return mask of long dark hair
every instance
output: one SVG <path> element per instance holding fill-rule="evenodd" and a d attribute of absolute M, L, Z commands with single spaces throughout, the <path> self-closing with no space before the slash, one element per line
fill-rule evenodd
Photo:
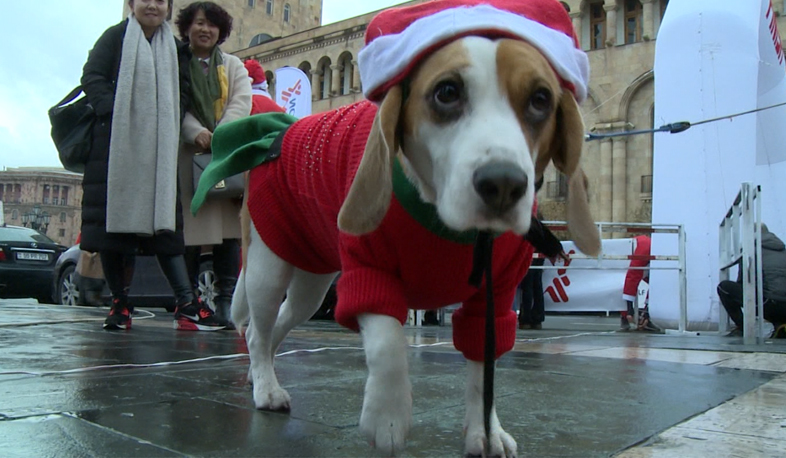
<path fill-rule="evenodd" d="M 221 44 L 231 35 L 233 19 L 229 13 L 223 8 L 215 3 L 210 1 L 198 1 L 190 4 L 179 11 L 175 23 L 177 27 L 182 41 L 186 43 L 189 43 L 188 30 L 192 25 L 196 15 L 199 10 L 203 11 L 207 20 L 219 28 L 218 46 Z"/>

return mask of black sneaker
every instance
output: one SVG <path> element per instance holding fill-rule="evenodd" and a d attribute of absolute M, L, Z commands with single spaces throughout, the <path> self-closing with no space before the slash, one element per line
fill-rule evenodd
<path fill-rule="evenodd" d="M 125 300 L 118 299 L 114 299 L 108 316 L 103 325 L 104 330 L 126 330 L 130 329 L 132 324 L 131 311 L 127 305 Z"/>
<path fill-rule="evenodd" d="M 200 300 L 198 299 L 184 306 L 177 307 L 175 312 L 173 325 L 174 329 L 180 330 L 197 331 L 214 331 L 221 330 L 225 328 L 215 317 L 213 311 Z"/>

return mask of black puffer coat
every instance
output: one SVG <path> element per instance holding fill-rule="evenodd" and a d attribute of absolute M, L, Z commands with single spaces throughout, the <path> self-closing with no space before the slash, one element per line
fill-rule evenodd
<path fill-rule="evenodd" d="M 83 179 L 82 224 L 81 248 L 88 251 L 117 251 L 126 253 L 175 255 L 184 253 L 182 209 L 178 195 L 177 202 L 176 231 L 157 234 L 151 237 L 106 232 L 106 217 L 108 161 L 115 90 L 120 67 L 123 41 L 128 21 L 124 21 L 107 29 L 95 44 L 84 67 L 81 81 L 83 89 L 97 116 L 97 121 L 93 131 L 93 141 L 90 156 L 85 168 Z M 190 82 L 188 72 L 191 55 L 187 45 L 177 41 L 178 55 L 180 70 L 180 98 L 181 120 L 189 107 Z M 140 183 L 139 186 L 150 186 L 155 177 L 150 177 L 151 183 Z"/>

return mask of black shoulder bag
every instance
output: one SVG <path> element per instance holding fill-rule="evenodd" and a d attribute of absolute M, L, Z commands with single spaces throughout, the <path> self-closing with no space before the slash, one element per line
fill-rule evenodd
<path fill-rule="evenodd" d="M 72 103 L 82 92 L 82 87 L 78 86 L 56 105 L 48 110 L 51 127 L 51 136 L 58 151 L 60 160 L 66 170 L 78 173 L 83 173 L 89 156 L 92 143 L 92 132 L 96 117 L 93 108 L 84 96 Z"/>

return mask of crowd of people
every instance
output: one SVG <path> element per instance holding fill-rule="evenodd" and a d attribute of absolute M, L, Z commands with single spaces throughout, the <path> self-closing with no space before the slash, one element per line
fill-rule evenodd
<path fill-rule="evenodd" d="M 174 14 L 172 0 L 127 0 L 131 11 L 126 19 L 106 30 L 93 47 L 83 70 L 82 87 L 96 115 L 92 147 L 83 177 L 84 195 L 82 205 L 81 250 L 99 254 L 103 273 L 112 298 L 109 314 L 103 325 L 106 330 L 130 329 L 133 309 L 128 298 L 137 255 L 155 255 L 175 297 L 174 328 L 184 330 L 217 330 L 231 328 L 229 310 L 239 268 L 240 198 L 208 200 L 194 217 L 189 211 L 193 190 L 193 156 L 210 153 L 212 133 L 218 125 L 252 114 L 252 104 L 258 112 L 284 110 L 274 104 L 253 102 L 266 88 L 259 87 L 260 72 L 264 83 L 264 71 L 256 61 L 244 64 L 235 56 L 222 52 L 219 45 L 231 35 L 233 19 L 224 8 L 210 1 L 193 2 L 179 11 L 174 20 L 179 38 L 166 20 Z M 211 246 L 215 278 L 215 312 L 197 296 L 200 250 L 205 246 Z M 247 68 L 253 68 L 252 78 Z"/>

